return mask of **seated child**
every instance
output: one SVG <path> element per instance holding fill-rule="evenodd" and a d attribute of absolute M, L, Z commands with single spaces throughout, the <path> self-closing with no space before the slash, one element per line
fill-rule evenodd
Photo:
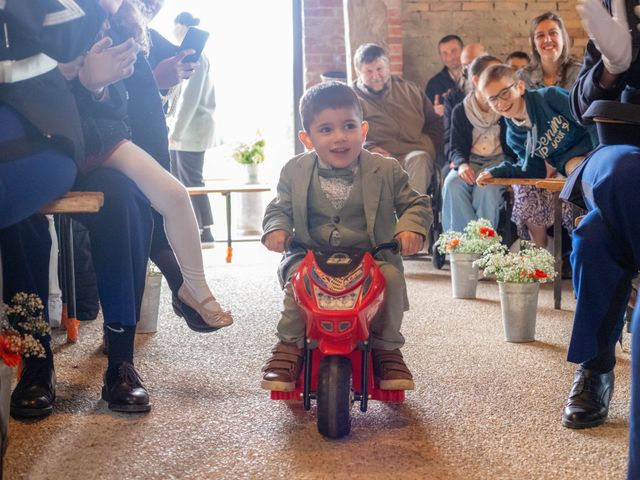
<path fill-rule="evenodd" d="M 100 166 L 115 169 L 133 180 L 154 207 L 164 218 L 167 237 L 176 255 L 184 281 L 177 293 L 180 300 L 197 312 L 209 326 L 219 328 L 233 324 L 232 315 L 221 307 L 207 285 L 204 272 L 199 230 L 188 193 L 182 184 L 141 148 L 132 142 L 130 129 L 127 119 L 127 92 L 123 79 L 133 74 L 133 66 L 140 44 L 144 45 L 146 38 L 135 38 L 147 33 L 134 3 L 130 0 L 100 0 L 100 4 L 111 14 L 112 27 L 107 21 L 101 35 L 130 36 L 128 40 L 118 45 L 114 51 L 127 60 L 118 65 L 112 65 L 99 57 L 112 43 L 111 38 L 105 36 L 97 41 L 85 57 L 79 57 L 69 64 L 59 65 L 63 75 L 71 82 L 81 118 L 86 147 L 86 158 L 80 169 L 86 171 Z M 105 75 L 105 69 L 112 68 L 109 87 L 92 88 L 91 79 Z M 127 68 L 119 71 L 120 64 Z"/>
<path fill-rule="evenodd" d="M 444 230 L 463 231 L 469 222 L 481 218 L 488 219 L 495 229 L 498 225 L 503 197 L 504 186 L 492 185 L 482 188 L 475 184 L 477 174 L 482 171 L 512 158 L 513 154 L 506 144 L 506 123 L 504 118 L 490 108 L 485 98 L 477 88 L 479 78 L 482 72 L 491 65 L 500 64 L 500 60 L 492 56 L 484 55 L 474 59 L 468 70 L 473 87 L 472 91 L 459 104 L 454 107 L 451 116 L 450 140 L 448 152 L 448 159 L 454 166 L 445 179 L 442 192 L 443 198 L 442 221 Z"/>
<path fill-rule="evenodd" d="M 284 253 L 286 240 L 293 234 L 302 243 L 316 247 L 349 247 L 367 249 L 397 237 L 400 243 L 402 255 L 413 255 L 421 249 L 433 218 L 428 197 L 419 194 L 408 185 L 408 177 L 396 160 L 366 151 L 362 148 L 368 128 L 358 99 L 350 87 L 337 81 L 317 85 L 306 92 L 300 102 L 300 112 L 304 129 L 298 136 L 309 152 L 293 157 L 282 169 L 275 199 L 268 205 L 263 222 L 264 233 L 262 241 L 269 250 Z M 387 297 L 384 307 L 371 324 L 371 340 L 374 374 L 380 389 L 414 389 L 414 382 L 400 351 L 405 339 L 400 332 L 404 311 L 409 310 L 401 257 L 385 250 L 382 254 L 385 261 L 377 261 L 387 283 Z M 290 281 L 301 260 L 299 255 L 284 256 L 279 271 L 284 284 L 284 307 L 277 328 L 278 340 L 263 370 L 262 389 L 281 391 L 293 391 L 302 366 L 305 324 L 294 301 Z"/>
<path fill-rule="evenodd" d="M 507 119 L 507 144 L 518 157 L 518 164 L 504 162 L 481 173 L 476 181 L 479 186 L 487 185 L 486 180 L 493 178 L 545 178 L 547 174 L 547 164 L 565 177 L 594 146 L 589 130 L 575 121 L 569 109 L 569 92 L 559 87 L 549 87 L 536 90 L 526 90 L 524 82 L 518 79 L 515 71 L 507 65 L 493 65 L 485 70 L 480 78 L 478 86 L 492 108 Z M 522 203 L 527 205 L 527 227 L 535 244 L 541 247 L 547 247 L 547 227 L 553 223 L 553 204 L 545 202 L 527 203 L 525 198 Z M 564 211 L 564 224 L 571 230 L 570 208 Z M 517 197 L 520 191 L 514 188 Z"/>

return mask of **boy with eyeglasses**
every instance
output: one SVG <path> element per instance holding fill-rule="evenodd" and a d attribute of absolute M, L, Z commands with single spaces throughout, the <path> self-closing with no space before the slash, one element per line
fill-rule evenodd
<path fill-rule="evenodd" d="M 576 122 L 571 113 L 569 106 L 569 93 L 560 87 L 551 87 L 534 90 L 526 90 L 524 82 L 518 79 L 516 73 L 509 65 L 500 64 L 489 67 L 481 76 L 479 82 L 479 89 L 485 96 L 492 109 L 507 119 L 507 143 L 516 154 L 519 161 L 515 164 L 506 161 L 478 175 L 477 183 L 482 186 L 491 178 L 545 178 L 547 171 L 545 164 L 546 161 L 561 174 L 566 175 L 573 165 L 572 158 L 583 156 L 595 147 L 589 130 Z"/>
<path fill-rule="evenodd" d="M 518 163 L 504 162 L 481 173 L 476 180 L 477 185 L 485 186 L 490 178 L 542 178 L 555 175 L 555 171 L 564 176 L 568 175 L 594 146 L 590 129 L 583 127 L 573 118 L 569 106 L 569 93 L 560 87 L 550 87 L 534 90 L 526 90 L 524 82 L 518 79 L 515 71 L 508 65 L 501 64 L 489 67 L 480 78 L 478 87 L 487 100 L 492 109 L 506 118 L 507 128 L 506 141 L 517 157 Z M 546 247 L 547 241 L 546 226 L 543 219 L 553 218 L 552 206 L 543 202 L 528 200 L 526 189 L 513 188 L 516 201 L 526 208 L 527 228 L 535 244 L 541 247 Z M 572 230 L 572 211 L 568 205 L 563 207 L 563 223 L 568 230 Z"/>

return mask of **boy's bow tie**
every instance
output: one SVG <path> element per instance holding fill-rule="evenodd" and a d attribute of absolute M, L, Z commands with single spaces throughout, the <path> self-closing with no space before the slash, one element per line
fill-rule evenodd
<path fill-rule="evenodd" d="M 318 173 L 321 177 L 330 178 L 341 178 L 348 181 L 353 181 L 354 175 L 354 171 L 350 168 L 326 168 L 318 167 Z"/>

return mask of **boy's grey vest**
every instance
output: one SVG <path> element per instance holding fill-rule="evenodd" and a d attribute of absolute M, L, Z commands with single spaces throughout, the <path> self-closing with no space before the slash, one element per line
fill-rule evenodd
<path fill-rule="evenodd" d="M 372 247 L 367 231 L 362 191 L 360 169 L 356 172 L 349 196 L 343 207 L 339 210 L 334 208 L 321 187 L 317 168 L 314 169 L 308 193 L 308 226 L 311 238 L 319 245 L 323 247 L 330 247 L 329 240 L 333 231 L 337 229 L 340 235 L 340 246 L 367 249 Z"/>

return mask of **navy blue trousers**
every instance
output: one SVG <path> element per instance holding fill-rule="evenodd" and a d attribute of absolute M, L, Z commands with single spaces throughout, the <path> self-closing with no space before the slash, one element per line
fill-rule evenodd
<path fill-rule="evenodd" d="M 47 203 L 60 197 L 70 189 L 76 177 L 76 167 L 74 161 L 63 153 L 52 149 L 42 151 L 17 159 L 6 161 L 6 153 L 2 149 L 4 143 L 13 140 L 24 139 L 25 143 L 31 138 L 41 137 L 40 133 L 14 110 L 4 105 L 0 104 L 0 171 L 0 229 L 10 226 L 21 221 L 35 213 Z"/>
<path fill-rule="evenodd" d="M 623 327 L 623 319 L 631 289 L 630 281 L 640 268 L 640 148 L 627 145 L 616 145 L 603 147 L 592 155 L 583 171 L 582 185 L 589 212 L 574 232 L 572 260 L 574 286 L 577 296 L 577 304 L 568 356 L 568 361 L 580 363 L 593 359 L 606 350 L 612 351 Z M 640 309 L 636 308 L 633 319 L 632 352 L 632 379 L 630 428 L 629 479 L 640 479 Z"/>
<path fill-rule="evenodd" d="M 93 259 L 105 323 L 135 326 L 139 317 L 139 310 L 144 287 L 152 226 L 151 212 L 148 200 L 127 177 L 111 169 L 101 168 L 79 178 L 74 189 L 89 191 L 102 191 L 105 195 L 105 202 L 100 212 L 92 214 L 79 214 L 74 217 L 86 226 L 90 234 Z M 17 291 L 37 292 L 45 303 L 47 298 L 50 243 L 47 222 L 41 215 L 34 215 L 0 232 L 0 246 L 3 255 L 4 285 L 4 297 L 8 298 Z"/>

